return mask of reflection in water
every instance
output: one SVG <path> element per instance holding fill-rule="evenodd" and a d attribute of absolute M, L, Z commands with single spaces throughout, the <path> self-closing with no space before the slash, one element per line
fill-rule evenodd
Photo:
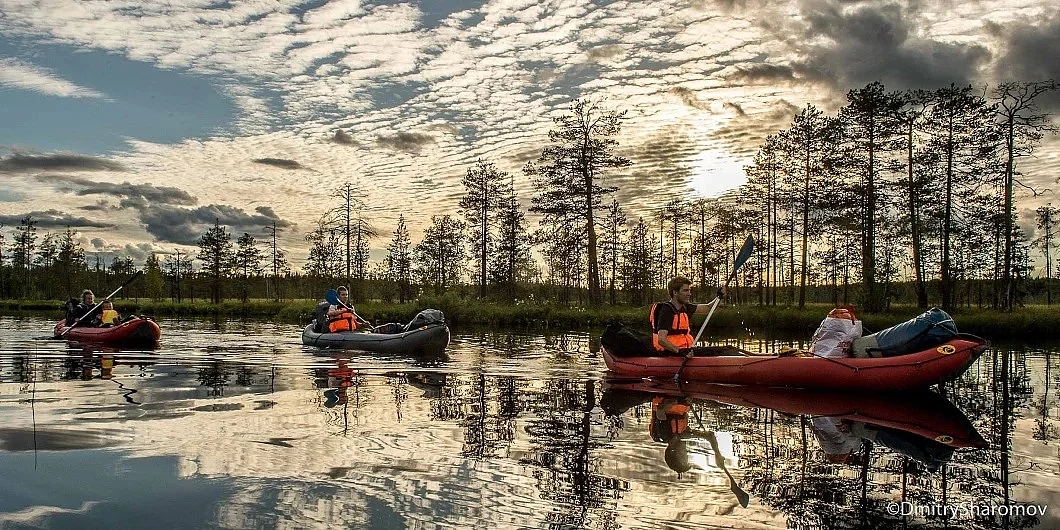
<path fill-rule="evenodd" d="M 757 526 L 779 528 L 1050 528 L 1060 526 L 1055 515 L 987 515 L 955 520 L 936 514 L 900 516 L 888 511 L 892 503 L 938 504 L 977 503 L 1050 504 L 1058 488 L 1054 354 L 1026 349 L 986 355 L 959 381 L 931 392 L 890 395 L 828 393 L 685 383 L 607 380 L 585 333 L 540 336 L 512 333 L 455 334 L 447 360 L 431 361 L 355 354 L 327 355 L 300 347 L 295 327 L 223 322 L 212 332 L 194 323 L 167 322 L 167 342 L 157 351 L 86 350 L 59 342 L 30 342 L 32 327 L 0 319 L 0 470 L 0 525 L 55 527 L 162 527 L 550 528 L 635 529 Z M 163 483 L 174 493 L 162 497 L 128 484 Z M 81 467 L 111 461 L 87 474 Z M 197 514 L 184 525 L 181 512 Z"/>

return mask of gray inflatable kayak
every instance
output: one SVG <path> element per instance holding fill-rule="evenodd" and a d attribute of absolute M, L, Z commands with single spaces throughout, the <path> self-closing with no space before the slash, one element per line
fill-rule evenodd
<path fill-rule="evenodd" d="M 378 331 L 368 332 L 319 332 L 315 330 L 315 321 L 306 326 L 302 333 L 302 341 L 304 345 L 328 348 L 340 348 L 392 354 L 419 355 L 441 355 L 450 341 L 450 333 L 441 312 L 436 310 L 426 310 L 421 312 L 406 325 L 390 324 L 377 327 Z"/>

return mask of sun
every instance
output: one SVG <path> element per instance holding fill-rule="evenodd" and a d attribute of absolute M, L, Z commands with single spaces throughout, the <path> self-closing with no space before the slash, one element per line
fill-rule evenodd
<path fill-rule="evenodd" d="M 690 161 L 692 173 L 687 185 L 699 196 L 707 198 L 716 198 L 744 184 L 747 179 L 742 167 L 749 162 L 735 158 L 729 153 L 715 147 L 706 147 Z"/>

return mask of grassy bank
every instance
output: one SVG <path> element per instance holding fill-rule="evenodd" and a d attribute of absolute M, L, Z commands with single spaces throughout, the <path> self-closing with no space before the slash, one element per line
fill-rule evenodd
<path fill-rule="evenodd" d="M 646 329 L 648 307 L 608 306 L 595 309 L 526 303 L 503 304 L 449 296 L 421 298 L 415 303 L 400 304 L 395 302 L 372 301 L 357 304 L 357 311 L 377 324 L 388 322 L 407 322 L 422 308 L 442 309 L 452 326 L 484 326 L 500 328 L 545 329 L 600 329 L 614 319 Z M 117 307 L 122 314 L 143 314 L 158 317 L 217 317 L 266 319 L 295 324 L 308 322 L 317 300 L 280 301 L 252 300 L 248 302 L 227 301 L 220 304 L 127 299 L 117 301 Z M 1004 338 L 1038 340 L 1051 336 L 1053 330 L 1060 329 L 1060 307 L 1033 306 L 1019 309 L 1011 313 L 1002 313 L 991 310 L 961 309 L 952 312 L 959 330 L 993 339 Z M 710 329 L 748 330 L 766 334 L 779 332 L 809 338 L 832 306 L 815 305 L 802 309 L 787 307 L 765 307 L 747 305 L 735 307 L 720 306 L 711 319 Z M 0 304 L 0 313 L 11 315 L 30 315 L 60 318 L 62 302 L 54 300 L 2 300 Z M 922 311 L 910 306 L 901 306 L 884 313 L 860 315 L 867 333 L 880 330 L 914 317 Z M 698 326 L 701 316 L 693 322 Z"/>

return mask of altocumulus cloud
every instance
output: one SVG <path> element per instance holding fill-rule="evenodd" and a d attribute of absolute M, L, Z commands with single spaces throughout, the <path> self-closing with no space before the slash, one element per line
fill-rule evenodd
<path fill-rule="evenodd" d="M 30 90 L 51 96 L 75 98 L 90 98 L 107 99 L 104 94 L 95 90 L 77 85 L 61 78 L 48 69 L 18 59 L 6 58 L 0 58 L 0 86 L 6 86 Z"/>

